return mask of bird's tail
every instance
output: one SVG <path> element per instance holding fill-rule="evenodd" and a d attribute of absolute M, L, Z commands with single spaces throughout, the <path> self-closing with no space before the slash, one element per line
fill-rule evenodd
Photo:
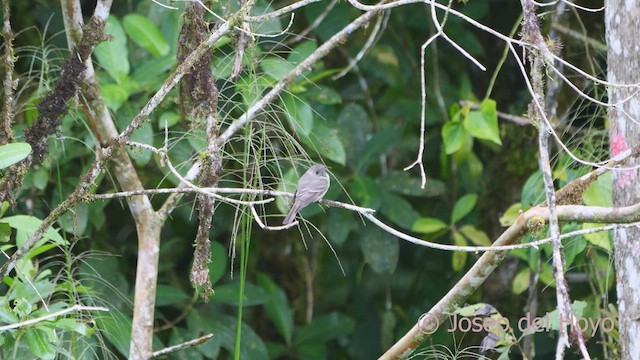
<path fill-rule="evenodd" d="M 297 213 L 295 206 L 291 208 L 289 212 L 285 218 L 283 222 L 283 225 L 288 225 L 294 221 Z"/>

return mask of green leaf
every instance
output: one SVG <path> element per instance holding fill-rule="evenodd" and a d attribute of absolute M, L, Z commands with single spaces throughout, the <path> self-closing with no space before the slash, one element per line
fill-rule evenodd
<path fill-rule="evenodd" d="M 349 189 L 350 194 L 360 206 L 374 209 L 378 211 L 382 203 L 382 199 L 381 190 L 377 182 L 373 179 L 367 176 L 359 176 L 354 178 Z"/>
<path fill-rule="evenodd" d="M 130 65 L 128 59 L 127 40 L 123 29 L 117 18 L 110 15 L 105 26 L 104 32 L 113 36 L 112 40 L 100 43 L 95 48 L 94 53 L 102 68 L 118 83 L 122 83 L 128 75 L 130 70 Z"/>
<path fill-rule="evenodd" d="M 285 114 L 288 121 L 294 132 L 299 134 L 299 136 L 309 136 L 311 133 L 314 126 L 314 119 L 313 110 L 308 103 L 297 97 L 289 94 L 282 94 L 282 100 Z"/>
<path fill-rule="evenodd" d="M 363 236 L 361 235 L 360 246 L 366 262 L 370 265 L 374 272 L 381 274 L 392 274 L 397 265 L 399 254 L 399 240 L 394 236 L 377 227 L 372 226 L 368 226 L 362 230 Z"/>
<path fill-rule="evenodd" d="M 490 99 L 487 99 L 482 102 L 480 111 L 475 110 L 468 113 L 464 120 L 464 126 L 474 137 L 491 141 L 499 145 L 502 145 L 500 138 L 497 120 L 496 102 Z"/>
<path fill-rule="evenodd" d="M 128 14 L 123 19 L 123 25 L 125 30 L 133 42 L 152 53 L 156 57 L 164 56 L 168 54 L 170 50 L 170 46 L 169 45 L 162 35 L 158 27 L 147 17 L 137 14 Z"/>
<path fill-rule="evenodd" d="M 606 172 L 598 177 L 598 179 L 591 183 L 587 189 L 583 192 L 582 197 L 586 206 L 596 206 L 611 207 L 613 206 L 612 193 L 612 172 Z"/>
<path fill-rule="evenodd" d="M 9 224 L 2 222 L 0 222 L 0 242 L 3 243 L 9 242 L 11 233 L 11 228 Z"/>
<path fill-rule="evenodd" d="M 163 306 L 170 305 L 182 302 L 185 300 L 189 299 L 189 297 L 185 292 L 180 289 L 170 285 L 159 284 L 157 287 L 156 296 L 156 306 Z"/>
<path fill-rule="evenodd" d="M 592 244 L 601 248 L 611 254 L 612 252 L 612 243 L 610 235 L 610 231 L 600 231 L 595 233 L 584 234 L 583 236 L 586 240 Z M 600 227 L 602 226 L 602 224 L 588 223 L 582 223 L 582 229 L 590 229 Z"/>
<path fill-rule="evenodd" d="M 383 205 L 380 212 L 393 222 L 403 228 L 409 230 L 413 228 L 413 226 L 420 216 L 413 208 L 410 203 L 401 197 L 388 192 L 383 192 L 382 195 L 383 201 Z"/>
<path fill-rule="evenodd" d="M 223 315 L 221 316 L 207 316 L 203 318 L 206 325 L 207 331 L 213 333 L 214 337 L 205 344 L 210 347 L 221 346 L 232 354 L 235 352 L 237 329 L 237 318 L 230 316 Z M 264 342 L 247 323 L 241 323 L 242 335 L 240 339 L 240 350 L 239 359 L 264 360 L 268 360 L 269 358 Z M 197 330 L 202 331 L 202 326 Z"/>
<path fill-rule="evenodd" d="M 465 131 L 464 127 L 461 123 L 452 121 L 445 124 L 442 129 L 442 133 L 443 141 L 445 145 L 445 150 L 448 155 L 452 154 L 460 149 L 464 145 L 465 135 Z"/>
<path fill-rule="evenodd" d="M 254 33 L 275 35 L 281 33 L 283 29 L 281 22 L 280 17 L 274 16 L 256 23 L 257 27 L 254 29 L 252 29 Z M 261 15 L 270 13 L 276 10 L 270 5 L 266 5 L 266 1 L 265 3 L 259 2 L 250 8 L 250 15 Z"/>
<path fill-rule="evenodd" d="M 0 169 L 6 168 L 22 160 L 28 156 L 31 152 L 31 148 L 30 144 L 26 143 L 19 142 L 17 143 L 13 143 L 7 144 L 0 146 Z"/>
<path fill-rule="evenodd" d="M 367 112 L 361 105 L 354 103 L 348 103 L 341 110 L 337 117 L 337 122 L 340 128 L 340 136 L 346 150 L 347 165 L 352 169 L 356 169 L 361 158 L 364 149 L 372 134 L 373 127 Z"/>
<path fill-rule="evenodd" d="M 346 155 L 344 147 L 339 137 L 338 130 L 330 127 L 324 122 L 316 121 L 313 126 L 312 132 L 308 137 L 304 137 L 303 141 L 308 142 L 319 156 L 330 160 L 341 165 L 345 165 L 346 159 Z"/>
<path fill-rule="evenodd" d="M 111 308 L 110 311 L 96 318 L 97 327 L 101 329 L 101 333 L 105 336 L 108 341 L 124 355 L 124 358 L 128 358 L 130 342 L 131 342 L 131 332 L 132 322 L 131 318 L 125 315 L 116 309 Z"/>
<path fill-rule="evenodd" d="M 499 219 L 501 226 L 506 227 L 512 225 L 520 214 L 521 210 L 521 204 L 519 203 L 515 203 L 508 208 Z"/>
<path fill-rule="evenodd" d="M 238 282 L 234 282 L 229 284 L 220 285 L 216 287 L 215 292 L 209 299 L 214 302 L 237 306 L 239 305 L 240 283 Z M 269 299 L 269 295 L 265 290 L 258 286 L 250 283 L 244 283 L 243 300 L 243 306 L 251 306 L 265 304 Z"/>
<path fill-rule="evenodd" d="M 56 353 L 56 349 L 54 345 L 50 342 L 46 333 L 44 330 L 37 328 L 33 328 L 24 332 L 24 338 L 30 351 L 39 358 L 44 360 L 55 359 Z"/>
<path fill-rule="evenodd" d="M 465 238 L 469 240 L 474 244 L 478 246 L 491 246 L 492 244 L 491 240 L 485 232 L 476 228 L 475 226 L 471 225 L 463 225 L 459 230 L 461 234 L 465 236 Z"/>
<path fill-rule="evenodd" d="M 444 222 L 436 218 L 425 217 L 417 220 L 414 224 L 411 230 L 414 232 L 428 234 L 435 233 L 444 229 L 448 229 L 448 225 Z"/>
<path fill-rule="evenodd" d="M 164 127 L 170 128 L 175 125 L 180 121 L 180 116 L 178 113 L 170 111 L 166 111 L 168 112 L 163 112 L 160 116 L 158 120 L 158 128 L 162 130 L 166 128 Z"/>
<path fill-rule="evenodd" d="M 389 151 L 399 143 L 402 136 L 402 129 L 395 126 L 384 128 L 377 132 L 367 143 L 361 156 L 356 169 L 356 172 L 361 173 L 366 173 L 367 168 L 373 161 L 377 161 L 380 155 L 387 153 Z"/>
<path fill-rule="evenodd" d="M 86 203 L 80 203 L 65 213 L 59 218 L 58 223 L 62 230 L 80 237 L 83 235 L 87 227 L 89 220 L 89 205 Z"/>
<path fill-rule="evenodd" d="M 268 57 L 262 60 L 260 64 L 265 74 L 266 75 L 276 81 L 279 81 L 292 71 L 294 67 L 290 62 L 285 59 L 275 56 L 271 56 L 273 57 Z"/>
<path fill-rule="evenodd" d="M 523 187 L 521 205 L 522 203 L 522 209 L 525 210 L 531 206 L 536 205 L 545 199 L 544 194 L 544 186 L 540 170 L 537 170 L 527 179 Z"/>
<path fill-rule="evenodd" d="M 394 192 L 409 196 L 428 197 L 438 197 L 446 194 L 447 190 L 445 183 L 439 180 L 430 177 L 428 178 L 424 189 L 421 188 L 421 179 L 405 171 L 390 171 L 379 180 L 381 187 Z"/>
<path fill-rule="evenodd" d="M 63 318 L 54 322 L 53 325 L 55 328 L 62 329 L 75 332 L 83 336 L 90 336 L 94 333 L 93 329 L 88 326 L 83 322 L 73 318 Z"/>
<path fill-rule="evenodd" d="M 334 105 L 339 104 L 343 101 L 340 95 L 336 90 L 326 86 L 322 86 L 318 85 L 311 88 L 305 92 L 305 97 L 311 101 L 315 101 L 321 104 L 328 105 Z"/>
<path fill-rule="evenodd" d="M 17 242 L 17 246 L 19 247 L 23 245 L 23 241 L 30 235 L 36 231 L 42 222 L 43 221 L 33 216 L 25 215 L 14 215 L 16 216 L 7 217 L 0 219 L 0 222 L 6 223 L 21 233 L 21 235 Z M 43 238 L 53 241 L 56 245 L 68 245 L 68 242 L 61 237 L 56 230 L 50 227 L 43 233 Z"/>
<path fill-rule="evenodd" d="M 298 345 L 304 343 L 324 343 L 330 340 L 342 337 L 350 334 L 355 329 L 355 321 L 343 314 L 335 312 L 329 314 L 320 316 L 316 318 L 296 332 L 294 342 Z"/>
<path fill-rule="evenodd" d="M 478 198 L 477 194 L 467 194 L 458 200 L 454 206 L 451 219 L 451 224 L 455 224 L 471 212 L 471 211 L 475 206 Z"/>
<path fill-rule="evenodd" d="M 227 252 L 223 245 L 216 241 L 211 241 L 211 261 L 207 265 L 209 272 L 210 279 L 212 284 L 214 284 L 220 280 L 223 276 L 227 270 L 227 265 L 228 261 Z"/>
<path fill-rule="evenodd" d="M 33 173 L 33 183 L 35 187 L 39 190 L 43 191 L 45 190 L 48 183 L 49 177 L 49 171 L 46 167 L 41 167 Z"/>
<path fill-rule="evenodd" d="M 526 267 L 518 272 L 514 278 L 512 284 L 512 294 L 518 295 L 528 289 L 530 282 L 530 268 Z"/>
<path fill-rule="evenodd" d="M 293 322 L 293 311 L 289 304 L 285 291 L 265 275 L 258 273 L 257 278 L 258 283 L 270 296 L 269 300 L 265 305 L 265 309 L 270 318 L 274 323 L 277 329 L 283 337 L 288 345 L 291 343 L 294 323 Z"/>
<path fill-rule="evenodd" d="M 468 256 L 468 252 L 458 251 L 454 251 L 452 255 L 452 269 L 457 272 L 463 270 L 465 266 Z M 468 244 L 464 237 L 459 233 L 454 231 L 452 234 L 456 246 L 467 246 Z"/>
<path fill-rule="evenodd" d="M 586 249 L 588 242 L 586 239 L 580 236 L 570 238 L 565 241 L 564 251 L 566 264 L 566 269 L 570 269 L 573 264 L 575 259 Z M 567 226 L 563 226 L 563 232 L 568 232 L 578 230 L 579 226 L 576 224 L 570 224 Z M 603 232 L 606 234 L 609 232 Z"/>
<path fill-rule="evenodd" d="M 294 47 L 288 56 L 288 62 L 296 66 L 302 62 L 317 49 L 317 44 L 315 40 L 307 40 L 301 42 Z M 334 89 L 328 88 L 328 89 L 332 90 Z"/>
<path fill-rule="evenodd" d="M 152 125 L 148 122 L 146 122 L 133 132 L 131 136 L 131 141 L 149 145 L 153 145 L 153 129 Z M 140 167 L 144 166 L 151 160 L 152 156 L 152 152 L 147 150 L 139 149 L 135 148 L 127 147 L 127 151 L 130 156 L 135 162 Z"/>
<path fill-rule="evenodd" d="M 327 232 L 328 237 L 334 245 L 340 245 L 344 243 L 347 239 L 350 232 L 354 227 L 354 222 L 352 217 L 350 214 L 346 213 L 344 209 L 334 208 L 336 207 L 331 207 L 328 211 L 328 223 L 332 225 L 328 227 Z"/>
<path fill-rule="evenodd" d="M 108 108 L 113 111 L 117 111 L 128 99 L 130 95 L 129 91 L 125 87 L 115 84 L 110 83 L 99 86 L 103 97 Z"/>

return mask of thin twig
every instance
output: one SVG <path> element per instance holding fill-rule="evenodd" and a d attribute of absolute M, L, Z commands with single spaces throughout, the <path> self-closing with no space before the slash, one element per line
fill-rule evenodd
<path fill-rule="evenodd" d="M 14 329 L 35 324 L 41 322 L 49 320 L 54 318 L 71 312 L 80 311 L 109 311 L 109 309 L 104 307 L 87 306 L 79 305 L 74 305 L 74 306 L 52 313 L 36 318 L 27 320 L 12 324 L 0 326 L 0 332 Z"/>
<path fill-rule="evenodd" d="M 181 350 L 188 348 L 197 346 L 203 344 L 214 336 L 212 333 L 200 337 L 180 344 L 175 345 L 153 352 L 150 357 L 155 358 L 175 352 Z"/>

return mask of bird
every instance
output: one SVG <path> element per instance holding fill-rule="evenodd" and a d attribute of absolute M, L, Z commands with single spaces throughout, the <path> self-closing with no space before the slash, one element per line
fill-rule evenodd
<path fill-rule="evenodd" d="M 314 164 L 305 172 L 299 180 L 297 187 L 294 193 L 294 202 L 289 212 L 283 221 L 283 225 L 287 225 L 293 222 L 297 213 L 312 203 L 322 198 L 326 193 L 330 184 L 330 179 L 328 174 L 324 165 L 320 164 Z"/>

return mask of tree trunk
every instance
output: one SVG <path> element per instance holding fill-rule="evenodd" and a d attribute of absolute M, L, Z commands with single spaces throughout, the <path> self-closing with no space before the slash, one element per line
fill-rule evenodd
<path fill-rule="evenodd" d="M 615 230 L 614 240 L 619 320 L 620 342 L 622 359 L 640 359 L 640 295 L 640 229 L 633 228 Z M 608 48 L 608 82 L 622 84 L 631 84 L 640 82 L 640 50 L 638 46 L 640 35 L 640 5 L 635 1 L 607 0 L 606 5 L 605 16 L 606 36 Z M 613 157 L 640 142 L 640 128 L 637 123 L 640 118 L 640 96 L 636 95 L 620 106 L 609 108 L 610 142 Z M 613 198 L 614 206 L 626 206 L 640 201 L 638 169 L 613 171 Z M 630 96 L 636 90 L 620 87 L 608 87 L 609 104 L 616 104 Z M 640 163 L 636 160 L 625 165 L 632 166 Z"/>

